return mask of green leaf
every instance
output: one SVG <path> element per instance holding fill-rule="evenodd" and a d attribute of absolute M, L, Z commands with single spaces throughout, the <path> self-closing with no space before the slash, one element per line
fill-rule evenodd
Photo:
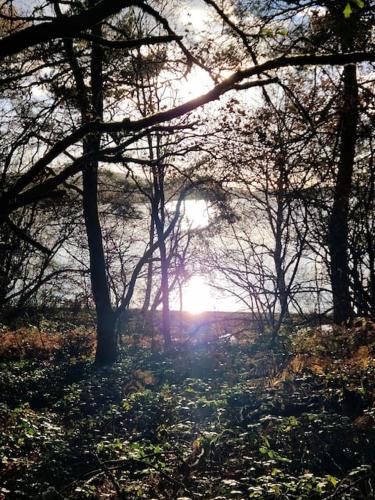
<path fill-rule="evenodd" d="M 287 36 L 288 34 L 288 30 L 284 28 L 279 29 L 277 30 L 277 34 L 283 36 Z"/>
<path fill-rule="evenodd" d="M 334 486 L 332 487 L 336 487 L 336 486 L 338 483 L 339 482 L 337 478 L 331 475 L 327 475 L 326 477 L 329 482 Z"/>
<path fill-rule="evenodd" d="M 365 7 L 365 2 L 362 0 L 353 0 L 353 1 L 358 7 L 362 9 L 363 8 Z"/>
<path fill-rule="evenodd" d="M 349 18 L 350 17 L 352 13 L 352 9 L 349 2 L 348 2 L 345 7 L 344 11 L 343 12 L 345 18 Z"/>
<path fill-rule="evenodd" d="M 273 37 L 274 35 L 273 31 L 271 29 L 267 28 L 261 28 L 259 34 L 264 37 Z"/>

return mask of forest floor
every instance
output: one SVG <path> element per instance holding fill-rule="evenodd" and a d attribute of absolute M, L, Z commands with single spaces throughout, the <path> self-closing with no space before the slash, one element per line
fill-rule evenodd
<path fill-rule="evenodd" d="M 118 363 L 109 369 L 94 369 L 92 363 L 93 335 L 86 328 L 56 327 L 47 323 L 39 329 L 29 327 L 13 332 L 4 329 L 0 334 L 0 395 L 0 499 L 88 499 L 92 498 L 161 499 L 303 499 L 307 498 L 348 499 L 375 498 L 375 329 L 373 324 L 364 322 L 351 329 L 306 329 L 284 337 L 277 350 L 269 351 L 267 338 L 245 339 L 234 344 L 228 338 L 191 346 L 185 343 L 169 355 L 151 353 L 149 347 L 127 347 Z"/>

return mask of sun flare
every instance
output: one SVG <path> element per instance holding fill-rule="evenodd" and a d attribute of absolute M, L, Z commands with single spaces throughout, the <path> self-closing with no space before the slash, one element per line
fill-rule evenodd
<path fill-rule="evenodd" d="M 184 28 L 195 30 L 195 32 L 199 32 L 205 29 L 207 25 L 208 12 L 206 8 L 195 5 L 191 5 L 191 0 L 190 1 L 189 9 L 186 4 L 181 10 L 179 18 L 179 21 Z"/>
<path fill-rule="evenodd" d="M 215 303 L 210 286 L 206 283 L 203 277 L 199 276 L 193 276 L 189 281 L 184 288 L 183 293 L 183 310 L 190 313 L 195 314 L 199 314 L 206 311 L 211 311 L 215 310 Z"/>
<path fill-rule="evenodd" d="M 213 87 L 213 82 L 211 78 L 205 71 L 200 68 L 193 68 L 188 75 L 181 80 L 176 85 L 179 96 L 185 100 L 192 99 L 201 95 L 209 91 Z"/>
<path fill-rule="evenodd" d="M 184 212 L 184 221 L 187 226 L 191 229 L 197 229 L 207 227 L 209 223 L 209 217 L 210 215 L 208 206 L 206 201 L 201 199 L 193 199 L 185 201 Z"/>

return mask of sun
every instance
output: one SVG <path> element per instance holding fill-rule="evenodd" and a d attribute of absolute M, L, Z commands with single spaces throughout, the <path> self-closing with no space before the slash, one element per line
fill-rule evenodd
<path fill-rule="evenodd" d="M 184 287 L 183 292 L 183 310 L 192 314 L 199 314 L 207 311 L 211 311 L 215 310 L 215 301 L 212 295 L 211 287 L 207 284 L 202 276 L 193 276 Z"/>
<path fill-rule="evenodd" d="M 207 27 L 208 12 L 207 7 L 200 6 L 196 3 L 190 0 L 188 5 L 182 5 L 182 7 L 179 16 L 179 21 L 183 27 L 193 29 L 197 31 L 202 31 Z"/>
<path fill-rule="evenodd" d="M 184 99 L 192 99 L 197 97 L 207 92 L 211 89 L 213 85 L 213 81 L 211 78 L 203 69 L 194 67 L 189 73 L 188 75 L 178 82 L 176 84 L 176 89 L 180 97 Z"/>
<path fill-rule="evenodd" d="M 208 205 L 206 201 L 202 199 L 190 199 L 184 201 L 184 215 L 183 219 L 185 224 L 187 228 L 192 229 L 196 229 L 203 228 L 208 226 L 209 222 L 210 213 Z"/>

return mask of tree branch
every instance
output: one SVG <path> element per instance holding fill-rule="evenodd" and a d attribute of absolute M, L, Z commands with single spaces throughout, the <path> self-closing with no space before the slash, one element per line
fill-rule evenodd
<path fill-rule="evenodd" d="M 5 37 L 0 40 L 0 60 L 8 56 L 16 54 L 26 49 L 41 43 L 60 38 L 71 37 L 77 36 L 80 32 L 93 26 L 108 17 L 117 13 L 122 9 L 132 5 L 137 6 L 139 2 L 126 0 L 101 0 L 94 6 L 76 15 L 68 16 L 62 16 L 55 20 L 50 22 L 45 22 L 22 29 Z"/>
<path fill-rule="evenodd" d="M 7 217 L 6 222 L 7 224 L 18 237 L 40 251 L 47 255 L 51 255 L 52 251 L 37 241 L 33 239 L 30 235 L 27 234 L 25 230 L 19 227 L 15 224 L 8 218 Z"/>
<path fill-rule="evenodd" d="M 122 49 L 128 49 L 139 48 L 145 45 L 153 45 L 163 43 L 167 43 L 173 41 L 178 41 L 182 40 L 182 36 L 174 35 L 157 36 L 153 36 L 142 38 L 130 40 L 110 40 L 100 37 L 95 36 L 90 34 L 81 34 L 76 37 L 78 38 L 94 42 L 102 46 L 107 48 Z"/>
<path fill-rule="evenodd" d="M 145 129 L 180 117 L 204 105 L 216 100 L 229 91 L 238 87 L 247 88 L 261 86 L 271 82 L 267 80 L 245 82 L 238 86 L 242 81 L 269 71 L 292 66 L 341 65 L 351 64 L 369 61 L 375 61 L 375 52 L 353 52 L 342 54 L 312 55 L 305 55 L 276 58 L 254 66 L 236 72 L 215 86 L 208 92 L 181 105 L 135 120 L 125 119 L 117 122 L 103 123 L 98 121 L 86 123 L 68 136 L 58 142 L 20 178 L 16 182 L 3 197 L 1 204 L 3 209 L 9 205 L 9 201 L 36 178 L 50 163 L 69 147 L 81 140 L 88 134 L 97 132 L 110 134 L 118 132 L 131 134 Z M 76 168 L 71 171 L 77 173 Z M 64 176 L 63 181 L 68 177 Z"/>

